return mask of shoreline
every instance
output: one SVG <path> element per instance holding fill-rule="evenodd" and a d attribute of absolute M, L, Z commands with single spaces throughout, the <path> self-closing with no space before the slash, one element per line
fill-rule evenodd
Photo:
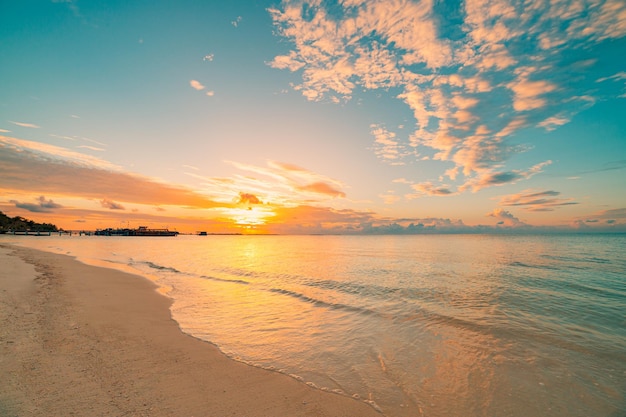
<path fill-rule="evenodd" d="M 69 256 L 1 243 L 0 251 L 3 267 L 0 273 L 0 315 L 4 323 L 0 331 L 0 374 L 8 376 L 0 381 L 0 416 L 42 415 L 229 416 L 261 417 L 288 416 L 368 417 L 382 415 L 364 402 L 311 387 L 284 374 L 251 366 L 229 358 L 213 345 L 182 332 L 170 315 L 171 300 L 156 291 L 157 285 L 143 277 L 111 269 L 84 264 Z"/>

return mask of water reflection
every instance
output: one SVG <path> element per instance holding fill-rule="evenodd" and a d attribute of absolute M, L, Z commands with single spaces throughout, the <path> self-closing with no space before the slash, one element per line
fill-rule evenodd
<path fill-rule="evenodd" d="M 623 408 L 626 389 L 626 333 L 623 316 L 626 245 L 622 240 L 526 236 L 217 236 L 209 238 L 178 237 L 173 244 L 146 240 L 136 246 L 136 241 L 85 239 L 78 245 L 67 239 L 54 244 L 64 251 L 125 265 L 157 279 L 160 285 L 171 287 L 174 316 L 186 331 L 215 343 L 232 356 L 265 367 L 274 367 L 323 387 L 376 402 L 388 416 L 530 416 L 609 416 Z"/>

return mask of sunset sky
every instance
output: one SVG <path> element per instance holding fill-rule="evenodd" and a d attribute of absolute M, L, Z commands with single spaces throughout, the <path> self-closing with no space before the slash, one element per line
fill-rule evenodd
<path fill-rule="evenodd" d="M 0 211 L 10 216 L 21 216 L 73 230 L 131 226 L 169 227 L 184 232 L 303 233 L 385 233 L 466 232 L 499 230 L 626 230 L 626 3 L 622 0 L 474 0 L 414 1 L 390 0 L 270 1 L 133 1 L 25 0 L 0 3 Z"/>

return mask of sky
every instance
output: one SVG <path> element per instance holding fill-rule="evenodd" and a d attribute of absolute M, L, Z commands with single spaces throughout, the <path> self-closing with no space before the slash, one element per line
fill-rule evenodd
<path fill-rule="evenodd" d="M 626 231 L 626 2 L 620 0 L 450 0 L 206 1 L 0 0 L 0 211 L 73 230 L 143 226 L 215 233 L 329 233 L 333 234 Z"/>

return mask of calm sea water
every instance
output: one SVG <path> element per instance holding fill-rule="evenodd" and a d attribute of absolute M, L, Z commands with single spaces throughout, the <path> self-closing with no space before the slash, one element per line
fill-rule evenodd
<path fill-rule="evenodd" d="M 25 246 L 76 256 L 85 262 L 142 274 L 157 282 L 173 301 L 172 314 L 184 331 L 217 345 L 227 355 L 254 365 L 283 372 L 319 388 L 363 399 L 390 416 L 497 416 L 620 417 L 626 414 L 626 235 L 515 236 L 475 235 L 431 235 L 425 236 L 181 236 L 174 238 L 109 237 L 1 237 Z"/>

